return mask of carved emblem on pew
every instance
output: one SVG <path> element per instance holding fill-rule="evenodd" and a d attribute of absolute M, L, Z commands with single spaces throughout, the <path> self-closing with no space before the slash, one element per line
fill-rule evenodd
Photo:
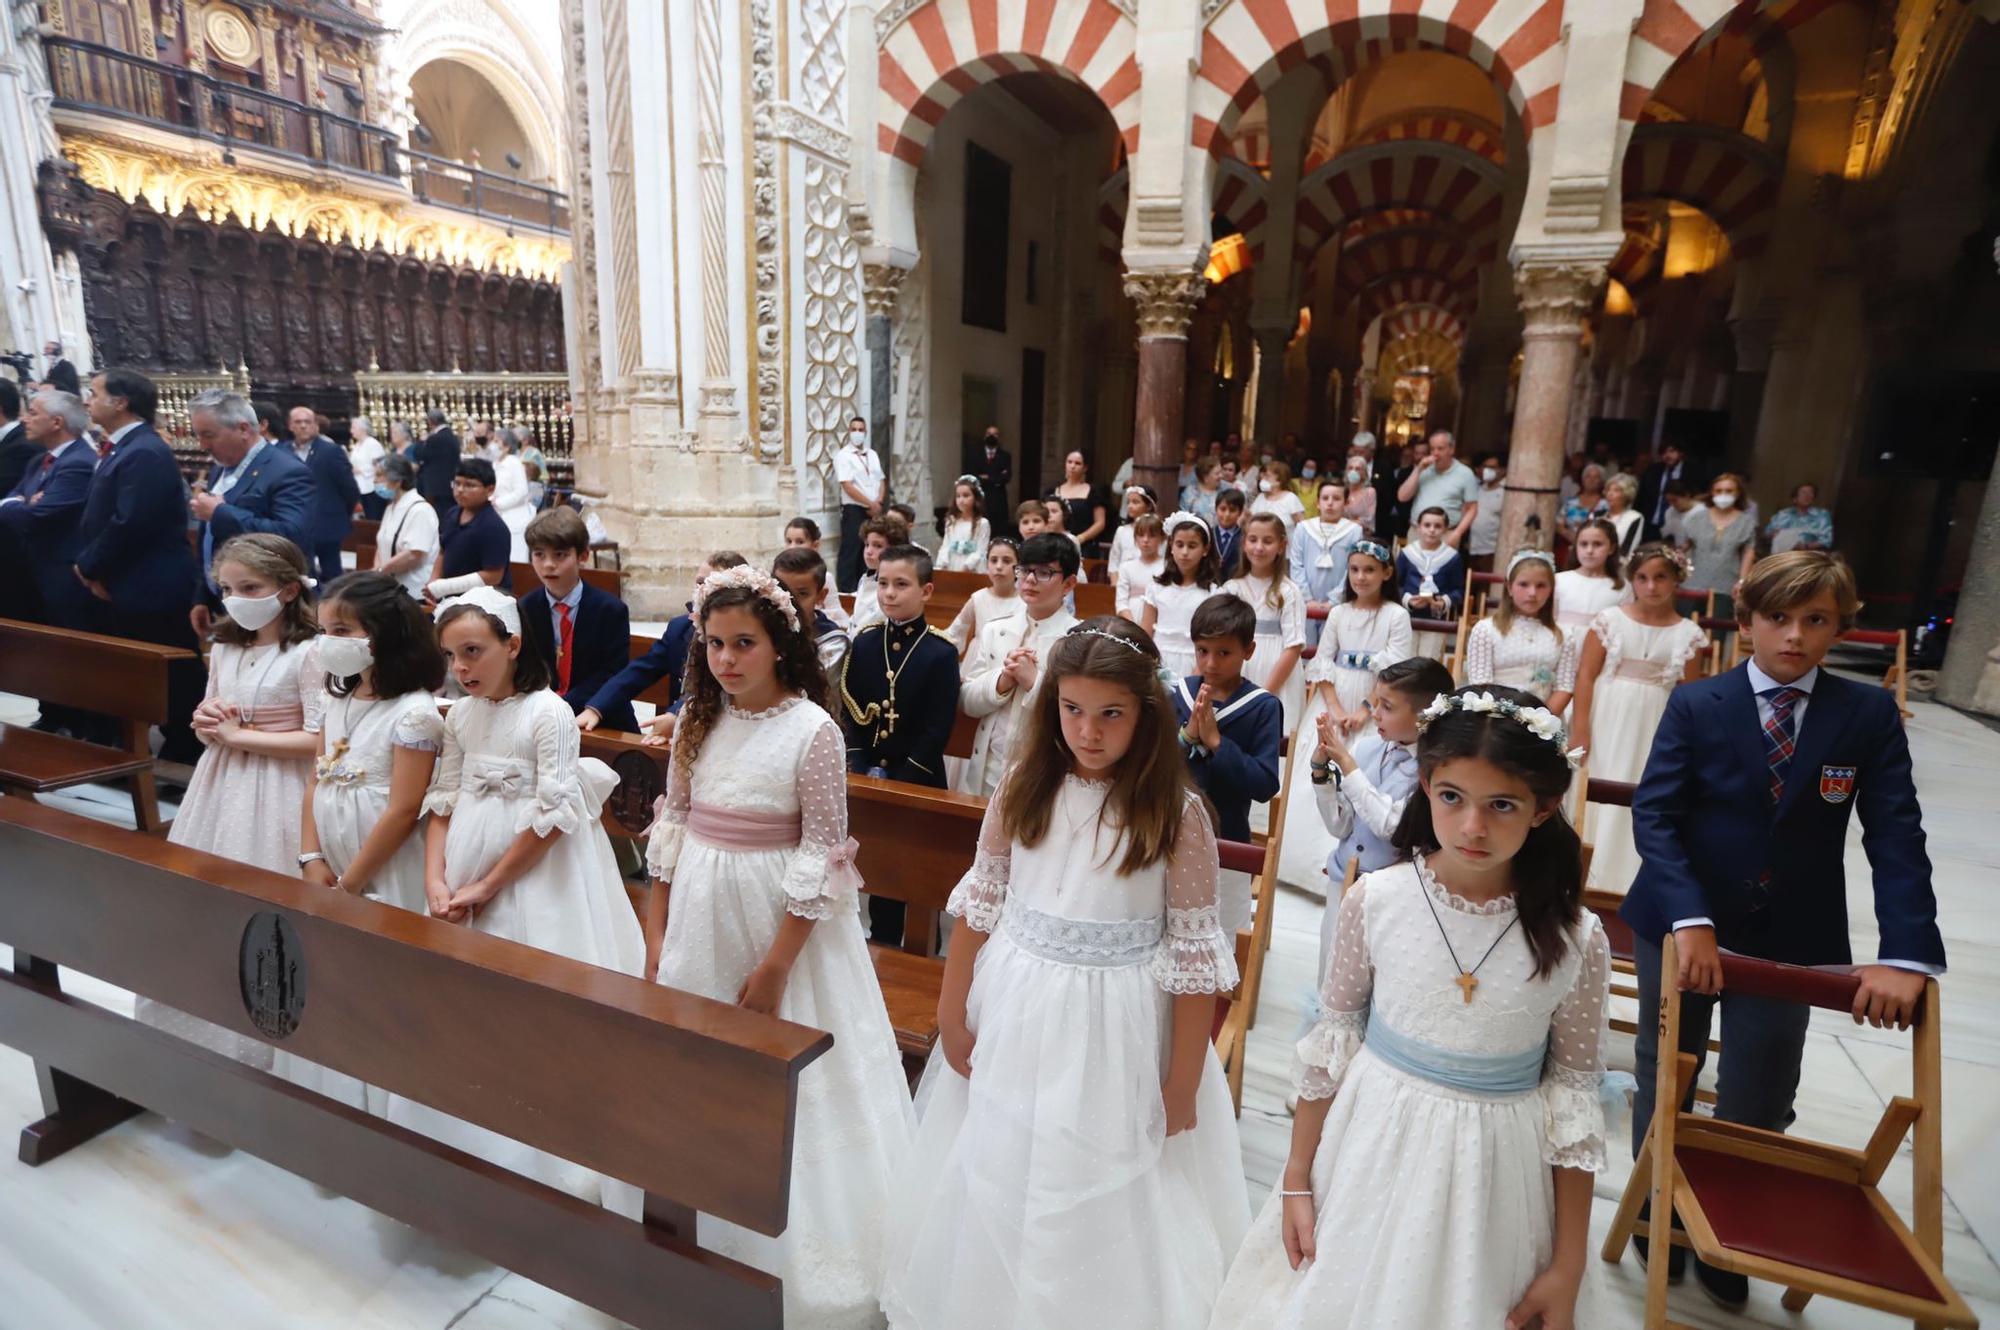
<path fill-rule="evenodd" d="M 301 939 L 291 922 L 277 913 L 265 911 L 254 914 L 245 926 L 239 949 L 239 986 L 245 1010 L 254 1028 L 270 1039 L 284 1039 L 296 1031 L 305 1004 L 307 969 Z"/>
<path fill-rule="evenodd" d="M 634 837 L 642 835 L 652 823 L 654 806 L 664 789 L 660 766 L 654 759 L 644 754 L 628 751 L 617 756 L 611 765 L 619 780 L 608 801 L 611 812 L 620 827 Z"/>

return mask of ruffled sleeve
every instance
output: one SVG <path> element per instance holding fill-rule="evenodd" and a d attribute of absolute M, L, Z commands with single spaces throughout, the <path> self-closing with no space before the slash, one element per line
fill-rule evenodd
<path fill-rule="evenodd" d="M 1005 831 L 1000 814 L 1004 785 L 989 798 L 976 846 L 974 862 L 955 887 L 946 903 L 946 913 L 962 920 L 966 926 L 983 933 L 992 933 L 997 926 L 1007 896 L 1011 869 L 1011 839 Z"/>
<path fill-rule="evenodd" d="M 324 671 L 319 662 L 317 639 L 304 643 L 304 653 L 299 664 L 298 683 L 302 716 L 302 729 L 317 734 L 322 730 L 327 700 Z"/>
<path fill-rule="evenodd" d="M 535 708 L 530 719 L 535 752 L 534 797 L 522 802 L 515 821 L 514 832 L 531 831 L 538 837 L 576 834 L 595 820 L 617 778 L 603 762 L 580 757 L 580 737 L 568 706 L 555 693 L 545 691 L 526 701 Z"/>
<path fill-rule="evenodd" d="M 660 882 L 672 882 L 685 836 L 687 819 L 691 804 L 691 787 L 689 773 L 678 759 L 669 761 L 667 790 L 656 801 L 654 822 L 649 829 L 646 858 L 649 877 Z"/>
<path fill-rule="evenodd" d="M 1166 868 L 1167 911 L 1164 934 L 1152 960 L 1152 975 L 1165 992 L 1176 995 L 1227 994 L 1239 984 L 1233 937 L 1223 930 L 1219 897 L 1219 853 L 1206 810 L 1198 799 L 1190 799 L 1184 810 L 1174 846 Z"/>
<path fill-rule="evenodd" d="M 854 866 L 856 844 L 848 835 L 844 744 L 839 726 L 829 718 L 823 721 L 802 755 L 795 780 L 801 816 L 800 841 L 781 882 L 787 913 L 814 920 L 826 919 L 839 908 L 855 910 L 861 882 Z"/>
<path fill-rule="evenodd" d="M 1683 619 L 1675 630 L 1677 634 L 1668 666 L 1669 679 L 1673 683 L 1678 683 L 1690 659 L 1710 646 L 1708 634 L 1693 619 Z"/>
<path fill-rule="evenodd" d="M 461 712 L 477 703 L 467 699 L 455 704 L 450 714 L 442 718 L 440 735 L 441 749 L 421 811 L 427 815 L 449 817 L 454 813 L 462 779 L 464 749 L 458 730 L 464 722 Z"/>
<path fill-rule="evenodd" d="M 1469 684 L 1487 684 L 1492 682 L 1494 677 L 1494 639 L 1496 631 L 1489 620 L 1481 620 L 1471 630 L 1467 641 L 1465 681 Z"/>
<path fill-rule="evenodd" d="M 445 725 L 433 698 L 427 692 L 413 695 L 392 723 L 391 744 L 395 747 L 435 753 L 441 750 Z"/>
<path fill-rule="evenodd" d="M 1320 1014 L 1312 1027 L 1294 1048 L 1293 1085 L 1301 1099 L 1325 1099 L 1333 1096 L 1364 1039 L 1372 994 L 1372 960 L 1366 934 L 1365 903 L 1369 880 L 1363 877 L 1340 897 L 1328 970 L 1319 996 Z"/>
<path fill-rule="evenodd" d="M 1577 944 L 1582 956 L 1570 989 L 1556 1008 L 1551 1025 L 1548 1056 L 1539 1092 L 1543 1103 L 1545 1132 L 1543 1159 L 1548 1165 L 1596 1173 L 1606 1169 L 1605 1122 L 1600 1090 L 1604 1074 L 1602 1049 L 1607 1029 L 1607 1001 L 1610 960 L 1607 938 L 1596 915 L 1587 911 Z"/>

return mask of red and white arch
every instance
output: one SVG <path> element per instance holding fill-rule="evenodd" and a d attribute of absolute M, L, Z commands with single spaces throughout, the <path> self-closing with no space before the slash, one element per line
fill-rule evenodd
<path fill-rule="evenodd" d="M 1629 201 L 1663 197 L 1701 209 L 1724 231 L 1735 257 L 1746 260 L 1760 256 L 1770 238 L 1783 165 L 1766 146 L 1740 133 L 1693 123 L 1643 124 L 1635 128 L 1625 153 L 1622 176 L 1623 197 Z"/>
<path fill-rule="evenodd" d="M 1503 214 L 1503 171 L 1480 154 L 1451 145 L 1410 141 L 1348 149 L 1301 181 L 1293 240 L 1295 254 L 1306 258 L 1355 218 L 1385 210 L 1417 210 L 1446 219 L 1467 235 L 1482 237 L 1496 231 Z"/>

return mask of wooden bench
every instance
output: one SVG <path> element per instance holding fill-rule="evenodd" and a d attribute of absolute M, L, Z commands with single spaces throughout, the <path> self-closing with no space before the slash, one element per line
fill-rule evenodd
<path fill-rule="evenodd" d="M 781 1326 L 781 1281 L 697 1246 L 696 1211 L 775 1236 L 786 1228 L 798 1073 L 831 1046 L 830 1035 L 20 800 L 0 800 L 0 855 L 10 866 L 0 901 L 0 942 L 14 947 L 14 973 L 0 975 L 0 1039 L 34 1058 L 47 1116 L 22 1135 L 22 1161 L 34 1166 L 77 1146 L 144 1106 L 646 1330 Z M 68 966 L 634 1186 L 646 1195 L 639 1223 L 62 992 L 59 967 Z"/>
<path fill-rule="evenodd" d="M 124 782 L 129 786 L 136 825 L 148 833 L 162 831 L 149 744 L 149 727 L 167 721 L 170 672 L 197 659 L 189 650 L 0 618 L 0 689 L 52 704 L 108 715 L 120 722 L 124 743 L 116 748 L 14 725 L 0 724 L 0 792 L 27 797 L 88 783 Z"/>

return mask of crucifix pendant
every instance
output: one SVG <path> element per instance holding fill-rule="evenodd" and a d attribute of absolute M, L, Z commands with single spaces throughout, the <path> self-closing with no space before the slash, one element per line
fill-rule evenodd
<path fill-rule="evenodd" d="M 885 733 L 893 735 L 894 730 L 898 715 L 892 699 L 883 713 L 883 719 L 886 723 L 886 729 Z"/>
<path fill-rule="evenodd" d="M 1477 977 L 1471 973 L 1461 972 L 1454 981 L 1461 990 L 1464 1004 L 1469 1004 L 1472 1000 L 1474 991 L 1478 985 Z"/>

